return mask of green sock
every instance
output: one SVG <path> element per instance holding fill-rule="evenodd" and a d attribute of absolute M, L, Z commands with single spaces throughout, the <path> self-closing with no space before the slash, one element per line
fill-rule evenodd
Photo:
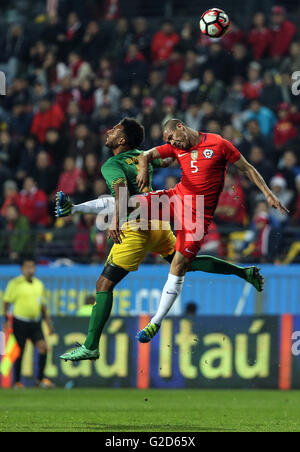
<path fill-rule="evenodd" d="M 96 303 L 93 308 L 90 320 L 88 334 L 87 338 L 84 345 L 87 349 L 93 351 L 99 349 L 99 343 L 102 332 L 105 325 L 110 316 L 112 308 L 113 300 L 113 292 L 98 292 L 96 296 Z"/>
<path fill-rule="evenodd" d="M 198 256 L 192 263 L 189 271 L 201 271 L 209 273 L 221 274 L 228 275 L 235 275 L 245 280 L 246 280 L 246 273 L 244 268 L 220 259 L 211 256 L 207 256 Z"/>

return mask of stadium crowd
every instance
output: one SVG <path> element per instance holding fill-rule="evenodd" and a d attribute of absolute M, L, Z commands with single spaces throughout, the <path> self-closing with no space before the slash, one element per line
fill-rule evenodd
<path fill-rule="evenodd" d="M 81 203 L 107 193 L 107 187 L 100 173 L 101 166 L 111 155 L 105 144 L 106 132 L 125 116 L 135 116 L 142 122 L 146 131 L 145 150 L 162 143 L 162 123 L 176 116 L 196 130 L 220 134 L 235 144 L 243 154 L 260 172 L 280 199 L 291 210 L 288 218 L 269 208 L 257 190 L 230 167 L 213 226 L 206 240 L 203 251 L 239 260 L 284 261 L 292 243 L 300 239 L 300 163 L 299 159 L 300 97 L 293 94 L 293 73 L 300 70 L 299 31 L 282 6 L 275 6 L 268 16 L 261 12 L 255 13 L 249 30 L 241 29 L 238 23 L 233 22 L 230 30 L 222 40 L 211 40 L 201 34 L 196 21 L 175 24 L 167 20 L 160 24 L 141 17 L 132 20 L 109 13 L 102 20 L 82 19 L 76 11 L 69 11 L 65 20 L 53 10 L 47 15 L 37 17 L 29 32 L 21 23 L 10 24 L 0 37 L 0 70 L 7 74 L 7 95 L 0 99 L 0 252 L 2 261 L 15 262 L 24 254 L 35 251 L 41 261 L 65 257 L 86 262 L 97 262 L 105 258 L 107 245 L 105 235 L 97 229 L 92 215 L 55 220 L 53 205 L 56 191 L 61 190 L 70 195 L 74 203 Z M 180 179 L 180 169 L 175 165 L 155 173 L 152 187 L 159 189 L 173 187 Z"/>

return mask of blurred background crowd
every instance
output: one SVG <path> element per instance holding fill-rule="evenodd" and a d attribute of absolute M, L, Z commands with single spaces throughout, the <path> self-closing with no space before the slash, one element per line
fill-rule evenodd
<path fill-rule="evenodd" d="M 16 262 L 22 255 L 34 252 L 40 261 L 46 262 L 61 258 L 87 263 L 104 261 L 108 246 L 105 234 L 97 230 L 94 217 L 89 215 L 58 220 L 54 218 L 54 198 L 56 191 L 63 190 L 78 204 L 109 192 L 100 173 L 101 166 L 111 155 L 105 144 L 106 132 L 125 116 L 137 117 L 146 128 L 145 150 L 162 144 L 161 131 L 163 122 L 173 117 L 179 118 L 196 130 L 219 134 L 234 143 L 243 154 L 259 171 L 280 199 L 291 210 L 288 218 L 268 207 L 261 194 L 238 173 L 230 168 L 212 227 L 201 252 L 237 260 L 282 263 L 299 262 L 300 242 L 300 100 L 293 74 L 300 70 L 299 13 L 296 2 L 248 1 L 246 5 L 234 6 L 231 29 L 222 40 L 211 40 L 200 34 L 198 20 L 202 12 L 212 6 L 207 2 L 185 2 L 174 0 L 144 2 L 115 0 L 95 1 L 50 0 L 46 1 L 1 1 L 0 68 L 7 75 L 7 95 L 0 98 L 0 248 L 1 262 Z M 180 179 L 180 170 L 176 164 L 169 168 L 155 172 L 153 188 L 172 188 Z M 223 7 L 230 14 L 234 2 L 225 0 L 216 6 Z"/>

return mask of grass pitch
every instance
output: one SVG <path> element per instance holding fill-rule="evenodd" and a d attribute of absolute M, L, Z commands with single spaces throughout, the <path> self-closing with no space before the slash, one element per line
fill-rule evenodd
<path fill-rule="evenodd" d="M 0 432 L 52 432 L 56 431 L 73 432 L 229 432 L 281 431 L 279 432 L 300 431 L 300 391 L 281 392 L 277 391 L 195 390 L 149 390 L 143 391 L 131 389 L 84 389 L 43 391 L 31 389 L 32 390 L 0 390 Z"/>

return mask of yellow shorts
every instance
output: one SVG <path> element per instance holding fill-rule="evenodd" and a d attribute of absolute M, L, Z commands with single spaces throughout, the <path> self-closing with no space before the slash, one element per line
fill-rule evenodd
<path fill-rule="evenodd" d="M 121 227 L 126 238 L 122 237 L 122 244 L 114 244 L 108 257 L 106 265 L 114 265 L 122 268 L 130 272 L 137 271 L 140 265 L 146 256 L 148 252 L 159 254 L 163 257 L 166 257 L 174 253 L 175 250 L 176 238 L 171 229 L 170 224 L 163 222 L 156 222 L 158 230 L 148 229 L 150 230 L 132 229 L 127 222 L 125 226 Z"/>

